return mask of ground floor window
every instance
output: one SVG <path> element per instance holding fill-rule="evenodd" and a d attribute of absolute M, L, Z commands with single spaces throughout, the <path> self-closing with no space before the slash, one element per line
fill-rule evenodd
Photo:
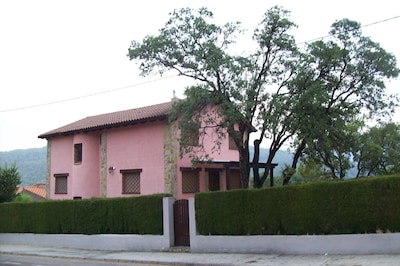
<path fill-rule="evenodd" d="M 199 192 L 199 169 L 195 169 L 190 168 L 186 169 L 181 169 L 182 173 L 182 193 L 194 193 Z"/>
<path fill-rule="evenodd" d="M 125 194 L 140 194 L 140 175 L 142 171 L 142 169 L 130 169 L 128 170 L 119 170 L 122 174 L 122 193 Z"/>
<path fill-rule="evenodd" d="M 66 194 L 68 193 L 68 189 L 67 180 L 69 174 L 67 173 L 64 173 L 60 174 L 54 174 L 55 180 L 55 194 Z"/>

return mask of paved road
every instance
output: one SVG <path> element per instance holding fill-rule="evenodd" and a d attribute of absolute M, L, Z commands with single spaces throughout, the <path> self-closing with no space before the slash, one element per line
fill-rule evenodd
<path fill-rule="evenodd" d="M 239 254 L 215 253 L 207 254 L 182 252 L 184 253 L 164 252 L 141 252 L 119 251 L 102 251 L 56 248 L 14 245 L 8 245 L 0 244 L 0 256 L 2 265 L 6 266 L 17 265 L 29 266 L 50 265 L 158 265 L 218 265 L 222 266 L 233 265 L 266 266 L 288 265 L 303 266 L 378 266 L 400 266 L 400 254 L 355 255 L 332 255 L 328 254 L 312 255 L 289 255 L 267 254 Z M 44 261 L 33 264 L 30 259 L 24 261 L 12 260 L 18 257 L 24 258 L 23 256 L 43 258 Z M 46 263 L 46 259 L 55 259 L 54 264 L 53 261 Z M 81 261 L 84 264 L 76 264 Z M 27 263 L 25 264 L 15 264 L 17 263 Z"/>
<path fill-rule="evenodd" d="M 124 262 L 108 261 L 100 260 L 82 259 L 62 258 L 44 257 L 40 256 L 20 255 L 0 254 L 0 266 L 51 266 L 55 265 L 64 266 L 107 266 L 125 266 L 129 265 L 138 266 L 154 266 L 158 265 L 159 266 L 164 264 L 155 264 L 131 262 Z"/>

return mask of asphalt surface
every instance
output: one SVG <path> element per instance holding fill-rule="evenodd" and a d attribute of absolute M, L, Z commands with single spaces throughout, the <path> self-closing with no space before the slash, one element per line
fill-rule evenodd
<path fill-rule="evenodd" d="M 117 263 L 128 263 L 148 265 L 252 265 L 256 266 L 261 265 L 281 265 L 340 266 L 356 266 L 379 265 L 400 265 L 400 254 L 343 255 L 318 254 L 314 255 L 290 255 L 268 254 L 241 254 L 213 253 L 205 254 L 201 253 L 179 252 L 129 252 L 124 251 L 118 252 L 90 250 L 68 249 L 30 246 L 16 245 L 6 245 L 0 244 L 0 257 L 13 255 L 18 256 L 22 255 L 74 260 L 84 260 L 94 262 L 98 261 L 102 266 L 104 262 Z"/>

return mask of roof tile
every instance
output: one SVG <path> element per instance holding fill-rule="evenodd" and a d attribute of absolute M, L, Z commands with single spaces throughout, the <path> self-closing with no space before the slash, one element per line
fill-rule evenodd
<path fill-rule="evenodd" d="M 154 120 L 159 119 L 166 119 L 172 107 L 173 101 L 164 103 L 127 110 L 110 113 L 102 114 L 94 116 L 90 116 L 85 118 L 66 125 L 61 127 L 39 135 L 39 138 L 49 138 L 58 135 L 64 135 L 71 134 L 82 131 L 89 131 L 96 130 L 124 125 L 135 124 L 141 122 L 145 122 Z"/>
<path fill-rule="evenodd" d="M 45 199 L 46 197 L 46 186 L 43 184 L 39 184 L 41 183 L 30 186 L 19 187 L 17 190 L 16 194 L 22 193 L 25 190 L 40 197 Z"/>

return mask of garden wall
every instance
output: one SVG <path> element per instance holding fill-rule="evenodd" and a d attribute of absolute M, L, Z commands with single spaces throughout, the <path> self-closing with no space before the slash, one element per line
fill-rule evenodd
<path fill-rule="evenodd" d="M 173 216 L 173 208 L 174 198 L 163 198 L 162 203 L 163 210 L 162 214 L 163 226 L 163 233 L 159 235 L 143 234 L 95 234 L 91 235 L 77 234 L 44 234 L 22 233 L 0 233 L 0 244 L 17 245 L 23 245 L 47 247 L 68 248 L 74 248 L 92 250 L 125 251 L 125 250 L 134 251 L 163 251 L 167 250 L 174 245 Z"/>
<path fill-rule="evenodd" d="M 197 232 L 195 217 L 195 204 L 192 197 L 189 201 L 190 235 L 191 251 L 199 253 L 248 253 L 271 254 L 400 254 L 400 233 L 372 234 L 351 234 L 329 235 L 254 235 L 238 236 L 216 235 L 201 235 Z"/>

